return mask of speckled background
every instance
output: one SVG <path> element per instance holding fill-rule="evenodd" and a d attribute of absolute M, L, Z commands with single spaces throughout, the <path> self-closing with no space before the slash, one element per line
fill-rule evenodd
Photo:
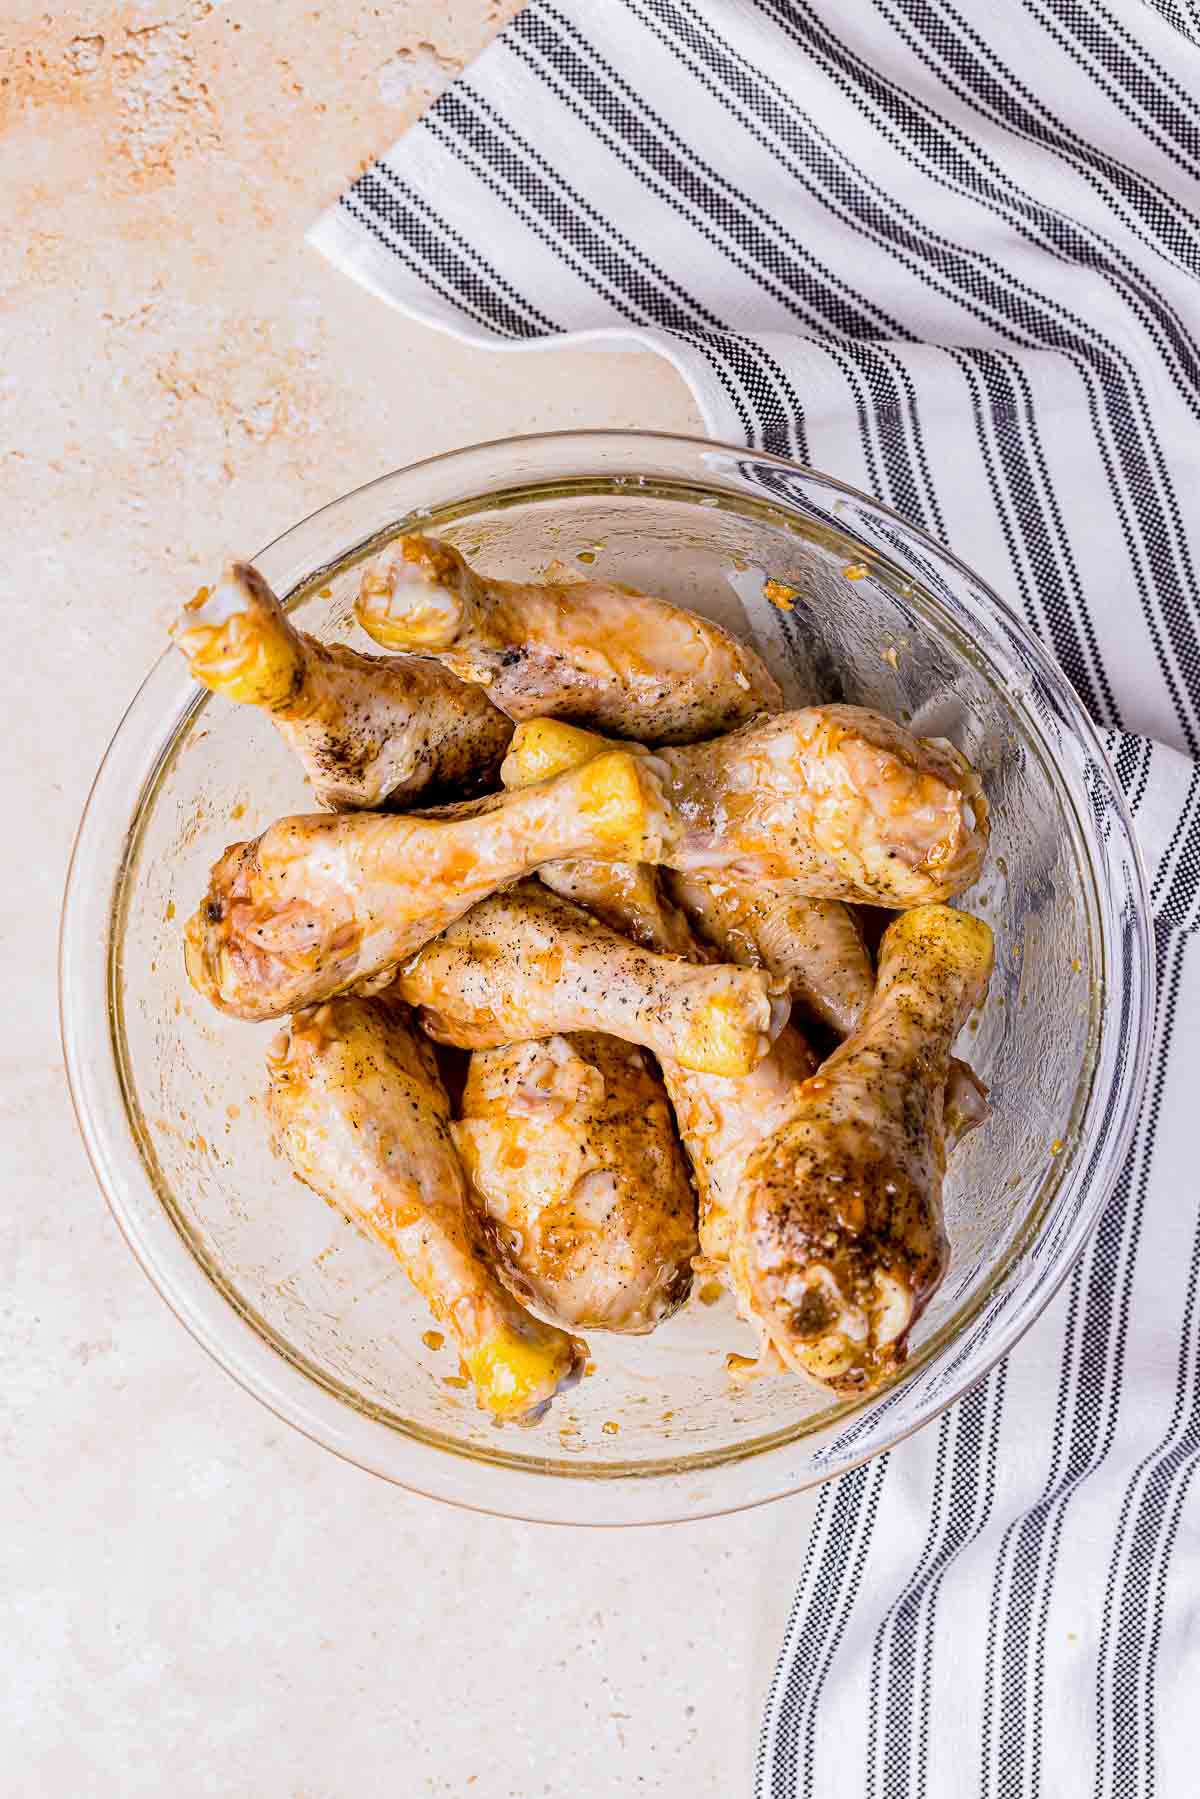
<path fill-rule="evenodd" d="M 0 915 L 5 1007 L 0 1255 L 0 1786 L 6 1799 L 254 1794 L 256 1799 L 400 1799 L 427 1794 L 503 1799 L 629 1794 L 735 1798 L 749 1791 L 753 1740 L 811 1509 L 800 1500 L 723 1522 L 610 1535 L 505 1524 L 416 1500 L 356 1472 L 277 1423 L 213 1366 L 168 1314 L 118 1239 L 78 1144 L 64 1084 L 55 1011 L 54 934 L 69 845 L 95 766 L 177 603 L 229 552 L 249 553 L 320 503 L 416 456 L 511 432 L 605 424 L 697 429 L 692 402 L 665 363 L 568 352 L 529 359 L 472 351 L 400 319 L 334 273 L 302 243 L 305 227 L 365 161 L 392 141 L 515 10 L 514 0 L 385 5 L 193 4 L 53 11 L 7 0 L 0 21 L 0 577 L 10 641 L 0 669 L 7 734 L 9 846 Z"/>

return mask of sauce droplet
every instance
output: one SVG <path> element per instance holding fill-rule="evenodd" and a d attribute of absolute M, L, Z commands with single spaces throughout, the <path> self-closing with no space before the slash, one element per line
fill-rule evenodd
<path fill-rule="evenodd" d="M 773 578 L 769 578 L 764 584 L 763 591 L 765 597 L 780 610 L 789 611 L 793 610 L 798 590 Z"/>

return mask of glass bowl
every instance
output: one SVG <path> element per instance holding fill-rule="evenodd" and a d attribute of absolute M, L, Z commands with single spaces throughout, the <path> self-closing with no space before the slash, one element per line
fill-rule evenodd
<path fill-rule="evenodd" d="M 351 610 L 359 563 L 402 529 L 441 533 L 489 572 L 523 576 L 557 558 L 665 595 L 754 635 L 795 703 L 818 697 L 865 703 L 961 745 L 983 776 L 992 814 L 992 852 L 984 878 L 963 902 L 993 923 L 999 951 L 990 999 L 959 1047 L 991 1087 L 995 1116 L 953 1156 L 946 1194 L 951 1271 L 915 1331 L 909 1364 L 888 1389 L 845 1403 L 792 1376 L 732 1387 L 725 1354 L 750 1347 L 729 1303 L 692 1303 L 649 1338 L 590 1335 L 595 1370 L 532 1431 L 491 1426 L 458 1384 L 455 1358 L 422 1342 L 429 1317 L 386 1252 L 358 1235 L 272 1156 L 262 1110 L 264 1049 L 277 1028 L 226 1019 L 193 992 L 184 976 L 181 931 L 224 847 L 314 803 L 286 749 L 264 716 L 209 697 L 168 649 L 131 705 L 99 771 L 75 844 L 60 946 L 62 1026 L 72 1095 L 97 1176 L 136 1255 L 177 1315 L 225 1368 L 282 1417 L 345 1458 L 410 1488 L 464 1505 L 532 1519 L 601 1524 L 667 1521 L 731 1510 L 803 1489 L 883 1450 L 933 1417 L 1015 1343 L 1059 1285 L 1112 1188 L 1143 1088 L 1150 1035 L 1152 962 L 1145 883 L 1127 811 L 1094 731 L 1067 683 L 1004 603 L 938 544 L 865 495 L 774 456 L 709 442 L 644 433 L 594 432 L 532 437 L 467 449 L 394 473 L 330 505 L 277 540 L 255 561 L 307 631 L 359 641 Z M 791 611 L 763 598 L 768 575 L 795 591 Z"/>

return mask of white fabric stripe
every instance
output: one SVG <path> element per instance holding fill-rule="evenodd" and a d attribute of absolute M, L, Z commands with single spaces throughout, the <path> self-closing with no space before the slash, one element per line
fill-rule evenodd
<path fill-rule="evenodd" d="M 1054 186 L 1044 191 L 1054 194 L 1057 210 L 1117 238 L 1136 257 L 1142 244 L 1179 270 L 1195 272 L 1198 260 L 1191 242 L 1192 216 L 1176 196 L 1121 159 L 1110 139 L 1100 153 L 1093 133 L 1075 128 L 1065 110 L 1055 111 L 1039 103 L 1038 96 L 1013 78 L 1003 58 L 983 46 L 979 54 L 987 59 L 988 74 L 1003 95 L 1003 109 L 990 104 L 986 96 L 976 89 L 973 104 L 1003 130 L 1014 132 L 1030 144 L 1029 169 L 1037 171 L 1037 148 L 1051 151 L 1057 159 Z M 938 63 L 946 80 L 960 94 L 949 63 Z M 926 53 L 936 56 L 935 48 L 927 43 Z M 953 27 L 955 15 L 942 13 Z M 1186 288 L 1182 289 L 1183 304 L 1186 311 Z M 911 17 L 911 4 L 902 10 Z M 1167 288 L 1179 297 L 1179 288 Z"/>
<path fill-rule="evenodd" d="M 1200 1721 L 1185 1700 L 1197 1677 L 1196 1483 L 1197 1307 L 1189 1301 L 1196 1207 L 1185 1138 L 1199 1001 L 1193 931 L 1200 916 L 1200 843 L 1194 767 L 1179 751 L 1200 740 L 1200 640 L 1192 591 L 1200 406 L 1200 162 L 1179 150 L 1200 128 L 1200 53 L 1183 0 L 1084 7 L 1073 0 L 1027 0 L 1011 19 L 980 0 L 638 0 L 537 0 L 416 130 L 313 229 L 313 242 L 382 297 L 440 328 L 504 348 L 587 341 L 656 349 L 685 374 L 712 434 L 786 447 L 921 518 L 1019 601 L 1032 628 L 1065 659 L 1097 716 L 1147 736 L 1110 738 L 1149 862 L 1165 962 L 1179 971 L 1165 1076 L 1110 1214 L 1060 1298 L 985 1390 L 882 1463 L 847 1477 L 823 1498 L 764 1724 L 759 1793 L 841 1795 L 1034 1795 L 1182 1790 L 1200 1749 Z"/>
<path fill-rule="evenodd" d="M 1145 1500 L 1147 1482 L 1194 1415 L 1195 1391 L 1196 1314 L 1187 1302 L 1194 1277 L 1196 1219 L 1194 1209 L 1179 1207 L 1158 1226 L 1165 1244 L 1169 1244 L 1177 1290 L 1177 1303 L 1151 1337 L 1150 1331 L 1132 1347 L 1137 1355 L 1148 1359 L 1158 1378 L 1175 1380 L 1176 1369 L 1181 1377 L 1180 1404 L 1160 1442 L 1149 1426 L 1133 1420 L 1125 1439 L 1129 1461 L 1140 1448 L 1143 1458 L 1129 1470 L 1126 1497 L 1112 1552 L 1101 1639 L 1101 1685 L 1110 1695 L 1124 1687 L 1127 1705 L 1143 1706 L 1141 1685 L 1130 1668 L 1122 1669 L 1123 1651 L 1128 1647 L 1130 1622 L 1126 1610 L 1131 1555 L 1139 1547 L 1158 1561 L 1166 1549 L 1160 1533 L 1150 1527 L 1149 1544 L 1138 1541 L 1143 1532 L 1138 1508 Z M 1169 1080 L 1187 1084 L 1200 1040 L 1200 995 L 1194 956 L 1191 971 L 1190 1004 L 1182 983 L 1187 978 L 1185 938 L 1179 936 L 1172 951 L 1167 984 L 1174 992 L 1175 1034 Z M 1189 1117 L 1180 1095 L 1163 1094 L 1159 1154 L 1181 1154 Z M 1106 1711 L 1102 1719 L 1101 1749 L 1111 1761 L 1119 1720 Z M 1134 1664 L 1144 1667 L 1149 1644 L 1144 1644 Z M 1175 1321 L 1186 1316 L 1190 1328 L 1178 1335 Z"/>
<path fill-rule="evenodd" d="M 787 1769 L 789 1791 L 812 1790 L 813 1740 L 819 1724 L 814 1698 L 829 1667 L 830 1657 L 843 1630 L 862 1575 L 863 1559 L 886 1479 L 889 1458 L 884 1457 L 869 1466 L 855 1471 L 831 1490 L 818 1525 L 808 1581 L 801 1588 L 786 1637 L 793 1654 L 780 1657 L 758 1768 L 758 1791 L 776 1794 L 780 1767 Z M 822 1567 L 837 1566 L 843 1584 L 836 1605 L 818 1580 Z M 802 1660 L 812 1669 L 810 1679 L 797 1679 Z"/>

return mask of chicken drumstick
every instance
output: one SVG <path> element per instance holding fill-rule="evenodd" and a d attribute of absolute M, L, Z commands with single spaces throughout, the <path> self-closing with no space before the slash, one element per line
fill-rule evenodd
<path fill-rule="evenodd" d="M 364 570 L 356 612 L 361 625 L 381 646 L 436 656 L 462 680 L 484 684 L 493 703 L 515 720 L 551 713 L 625 736 L 679 744 L 713 736 L 763 711 L 781 707 L 782 693 L 756 653 L 712 621 L 663 600 L 623 587 L 579 577 L 543 583 L 514 583 L 480 576 L 448 544 L 419 534 L 399 537 Z"/>
<path fill-rule="evenodd" d="M 429 1044 L 413 1028 L 403 1007 L 386 1000 L 341 999 L 299 1014 L 269 1056 L 269 1114 L 299 1178 L 391 1251 L 459 1348 L 481 1408 L 499 1420 L 535 1423 L 556 1394 L 580 1379 L 587 1345 L 530 1315 L 502 1285 L 482 1254 L 464 1177 L 451 1137 L 449 1106 Z"/>
<path fill-rule="evenodd" d="M 411 657 L 375 657 L 321 641 L 296 629 L 262 576 L 252 566 L 234 562 L 214 591 L 203 587 L 184 609 L 173 634 L 198 681 L 232 701 L 262 707 L 300 760 L 320 801 L 335 810 L 410 805 L 427 793 L 481 791 L 493 782 L 512 727 L 480 688 L 460 682 L 434 662 Z"/>
<path fill-rule="evenodd" d="M 646 951 L 531 880 L 483 902 L 417 953 L 397 974 L 396 993 L 420 1011 L 423 1025 L 438 1040 L 466 1048 L 488 1048 L 571 1031 L 602 1031 L 681 1062 L 684 1066 L 731 1076 L 744 1074 L 765 1054 L 787 1018 L 781 983 L 759 970 L 723 965 L 702 966 Z"/>

